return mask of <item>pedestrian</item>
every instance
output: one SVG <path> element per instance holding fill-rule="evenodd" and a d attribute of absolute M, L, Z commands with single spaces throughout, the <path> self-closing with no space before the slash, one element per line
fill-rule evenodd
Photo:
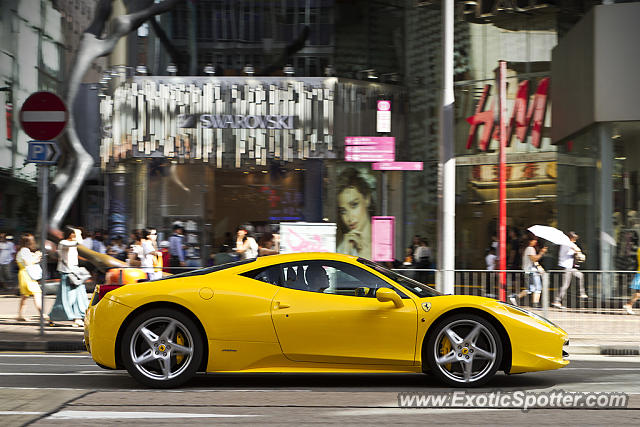
<path fill-rule="evenodd" d="M 258 255 L 261 256 L 274 255 L 279 253 L 279 235 L 270 232 L 266 232 L 260 237 L 258 244 Z"/>
<path fill-rule="evenodd" d="M 76 285 L 72 282 L 70 275 L 75 273 L 79 269 L 78 256 L 78 245 L 83 242 L 81 230 L 68 227 L 64 233 L 63 239 L 58 244 L 58 261 L 57 270 L 60 274 L 60 282 L 56 294 L 56 298 L 49 314 L 50 327 L 53 325 L 52 321 L 74 321 L 74 327 L 83 327 L 83 320 L 88 305 L 87 292 L 84 283 Z"/>
<path fill-rule="evenodd" d="M 430 268 L 431 264 L 431 250 L 429 246 L 426 238 L 419 238 L 418 245 L 414 251 L 414 264 L 416 269 L 422 269 L 422 270 Z M 425 271 L 418 271 L 417 280 L 423 283 L 427 282 L 429 272 Z"/>
<path fill-rule="evenodd" d="M 157 230 L 153 228 L 147 228 L 144 232 L 144 238 L 141 240 L 143 252 L 142 254 L 143 258 L 141 261 L 141 265 L 146 273 L 149 280 L 155 280 L 162 277 L 162 253 L 158 250 L 157 243 Z"/>
<path fill-rule="evenodd" d="M 214 265 L 220 265 L 230 263 L 236 261 L 232 252 L 232 247 L 226 244 L 223 244 L 215 255 L 213 261 Z"/>
<path fill-rule="evenodd" d="M 533 294 L 533 301 L 532 306 L 538 309 L 542 287 L 542 274 L 544 270 L 539 262 L 540 258 L 548 251 L 546 246 L 542 248 L 537 253 L 535 248 L 538 242 L 536 237 L 531 237 L 526 248 L 523 253 L 522 260 L 522 266 L 525 273 L 525 282 L 528 287 L 517 294 L 512 294 L 510 297 L 510 302 L 514 305 L 518 306 L 518 301 L 523 297 L 529 294 Z"/>
<path fill-rule="evenodd" d="M 627 304 L 624 304 L 623 307 L 627 314 L 634 314 L 633 307 L 634 303 L 640 298 L 640 247 L 638 244 L 638 238 L 636 236 L 634 243 L 636 251 L 637 267 L 637 272 L 634 277 L 631 283 L 630 287 L 634 292 Z"/>
<path fill-rule="evenodd" d="M 39 265 L 42 256 L 41 252 L 37 250 L 34 236 L 29 233 L 25 233 L 21 238 L 19 244 L 19 249 L 16 255 L 16 262 L 19 268 L 18 277 L 20 296 L 17 321 L 26 321 L 23 311 L 26 300 L 30 297 L 34 297 L 34 304 L 39 313 L 42 311 L 41 300 L 41 289 L 38 282 L 42 276 L 42 271 Z"/>
<path fill-rule="evenodd" d="M 235 251 L 240 257 L 240 259 L 249 259 L 257 257 L 259 248 L 257 243 L 254 238 L 250 234 L 250 226 L 246 225 L 242 225 L 237 228 L 236 237 L 236 242 Z"/>
<path fill-rule="evenodd" d="M 170 245 L 168 240 L 164 240 L 160 242 L 159 247 L 159 251 L 161 252 L 162 260 L 162 271 L 166 273 L 170 272 L 169 268 L 170 262 L 170 256 L 169 247 Z"/>
<path fill-rule="evenodd" d="M 183 226 L 179 223 L 173 224 L 173 233 L 169 240 L 170 265 L 172 274 L 176 274 L 181 272 L 180 267 L 185 267 L 184 235 L 184 231 Z"/>
<path fill-rule="evenodd" d="M 126 248 L 122 241 L 122 237 L 118 236 L 115 236 L 107 248 L 107 254 L 119 260 L 126 261 Z"/>
<path fill-rule="evenodd" d="M 2 232 L 0 235 L 0 289 L 10 289 L 14 287 L 13 266 L 12 264 L 16 253 L 15 246 L 11 240 L 7 239 L 6 233 Z"/>
<path fill-rule="evenodd" d="M 82 227 L 79 228 L 81 235 L 84 236 L 84 237 L 80 244 L 91 250 L 93 250 L 93 242 L 94 244 L 93 233 L 90 231 L 86 230 Z"/>
<path fill-rule="evenodd" d="M 490 247 L 487 252 L 487 255 L 485 256 L 486 270 L 491 271 L 495 270 L 496 268 L 496 263 L 497 259 L 496 250 L 494 247 Z"/>
<path fill-rule="evenodd" d="M 96 252 L 104 254 L 105 252 L 106 254 L 106 247 L 104 243 L 104 239 L 103 235 L 101 231 L 96 231 L 93 238 L 92 245 L 91 249 Z"/>
<path fill-rule="evenodd" d="M 516 270 L 520 269 L 520 262 L 521 258 L 520 253 L 520 242 L 518 230 L 514 227 L 509 230 L 509 245 L 508 268 L 510 270 Z"/>
<path fill-rule="evenodd" d="M 569 231 L 568 236 L 572 244 L 570 245 L 560 245 L 558 257 L 558 265 L 564 269 L 563 278 L 563 284 L 552 305 L 557 308 L 565 308 L 562 304 L 563 297 L 564 298 L 571 283 L 572 277 L 575 277 L 579 286 L 581 299 L 589 298 L 585 291 L 584 282 L 584 276 L 582 272 L 578 271 L 577 267 L 586 259 L 581 250 L 576 243 L 579 237 L 574 231 Z"/>
<path fill-rule="evenodd" d="M 127 253 L 127 262 L 128 266 L 133 267 L 141 267 L 142 251 L 142 230 L 133 230 L 130 236 L 131 240 Z"/>

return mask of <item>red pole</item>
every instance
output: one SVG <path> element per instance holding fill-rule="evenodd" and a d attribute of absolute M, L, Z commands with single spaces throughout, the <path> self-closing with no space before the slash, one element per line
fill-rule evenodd
<path fill-rule="evenodd" d="M 499 223 L 498 228 L 499 250 L 498 256 L 499 260 L 499 299 L 506 302 L 506 197 L 506 147 L 507 143 L 506 124 L 506 61 L 499 61 L 499 80 L 498 84 L 499 94 L 499 145 Z"/>

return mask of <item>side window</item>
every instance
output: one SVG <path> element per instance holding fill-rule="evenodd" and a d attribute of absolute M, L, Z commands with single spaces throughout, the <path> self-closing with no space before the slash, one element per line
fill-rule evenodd
<path fill-rule="evenodd" d="M 392 288 L 387 282 L 359 267 L 346 263 L 334 261 L 309 261 L 286 264 L 282 266 L 283 286 L 288 288 L 313 292 L 317 292 L 341 295 L 365 297 L 375 297 L 375 291 L 382 287 Z M 408 298 L 405 294 L 394 288 L 402 298 Z"/>
<path fill-rule="evenodd" d="M 242 276 L 243 276 L 274 285 L 279 286 L 281 285 L 280 274 L 280 270 L 279 266 L 271 266 L 243 273 Z"/>

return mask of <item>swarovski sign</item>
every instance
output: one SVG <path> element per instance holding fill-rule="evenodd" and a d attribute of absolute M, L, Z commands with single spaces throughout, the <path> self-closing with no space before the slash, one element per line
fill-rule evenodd
<path fill-rule="evenodd" d="M 207 114 L 196 115 L 184 114 L 178 115 L 178 127 L 183 128 L 196 128 L 199 122 L 203 128 L 210 129 L 274 129 L 283 129 L 287 130 L 294 129 L 295 116 L 285 115 L 244 115 L 238 114 L 234 115 L 226 114 L 221 115 Z"/>

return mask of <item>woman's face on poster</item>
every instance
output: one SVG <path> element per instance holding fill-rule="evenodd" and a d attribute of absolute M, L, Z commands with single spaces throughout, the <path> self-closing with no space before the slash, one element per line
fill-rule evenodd
<path fill-rule="evenodd" d="M 370 221 L 368 210 L 371 202 L 370 196 L 365 196 L 354 187 L 348 187 L 341 192 L 338 196 L 338 211 L 341 219 L 349 231 L 360 230 Z"/>

